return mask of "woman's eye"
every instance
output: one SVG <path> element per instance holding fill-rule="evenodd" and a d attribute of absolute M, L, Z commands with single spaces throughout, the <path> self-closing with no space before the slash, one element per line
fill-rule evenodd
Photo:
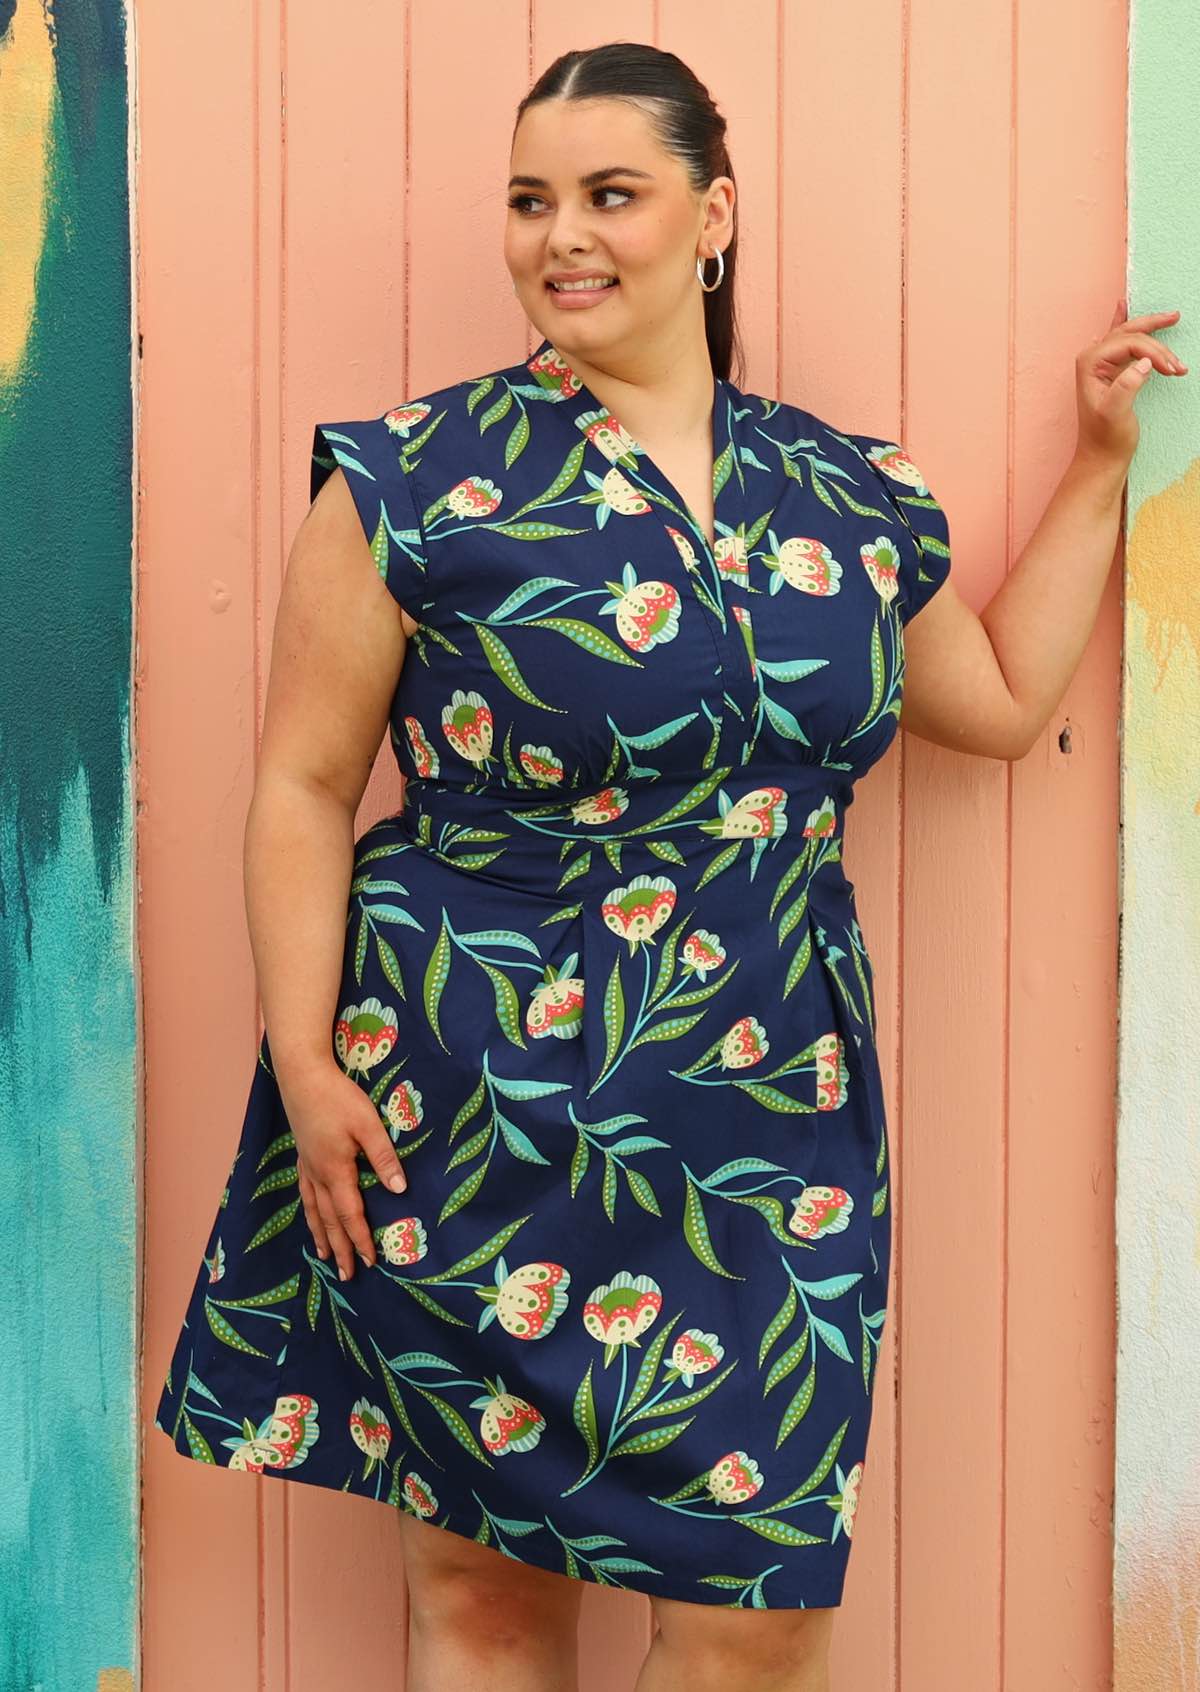
<path fill-rule="evenodd" d="M 507 205 L 523 215 L 528 215 L 530 207 L 535 200 L 540 200 L 540 197 L 524 194 L 519 194 L 508 198 Z M 635 196 L 633 191 L 610 187 L 602 187 L 594 191 L 595 195 L 617 194 L 623 196 L 625 201 L 631 201 Z"/>

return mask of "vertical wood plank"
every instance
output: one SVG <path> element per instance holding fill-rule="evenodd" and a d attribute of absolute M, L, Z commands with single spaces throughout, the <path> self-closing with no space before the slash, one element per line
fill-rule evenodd
<path fill-rule="evenodd" d="M 255 340 L 257 132 L 254 113 L 254 7 L 245 0 L 228 0 L 220 7 L 139 10 L 137 35 L 139 327 L 143 336 L 139 455 L 137 728 L 139 774 L 140 944 L 143 978 L 146 1145 L 144 1396 L 151 1415 L 232 1158 L 255 1060 L 255 998 L 241 884 L 241 829 L 252 786 L 255 744 L 254 439 L 258 353 Z M 241 1476 L 182 1460 L 156 1431 L 145 1438 L 143 1684 L 183 1692 L 258 1692 L 259 1607 L 262 1489 Z"/>
<path fill-rule="evenodd" d="M 1078 670 L 1038 745 L 1013 771 L 1011 864 L 1014 893 L 1009 958 L 1009 1187 L 1004 1658 L 1006 1685 L 1060 1692 L 1111 1685 L 1116 1245 L 1113 1226 L 1117 1001 L 1122 549 L 1118 548 L 1097 624 Z M 1106 329 L 1123 286 L 1125 242 L 1126 7 L 1069 3 L 1020 10 L 1014 95 L 1015 210 L 1011 328 L 1012 557 L 1023 547 L 1075 446 L 1074 356 L 1086 342 Z M 1070 110 L 1065 119 L 1063 66 L 1070 64 Z"/>
<path fill-rule="evenodd" d="M 907 736 L 903 737 L 900 1086 L 903 1133 L 900 1418 L 900 1562 L 898 1679 L 901 1687 L 937 1683 L 995 1692 L 1003 1685 L 1001 1642 L 1003 1605 L 1007 955 L 1012 892 L 1009 879 L 1010 769 L 1004 761 L 958 755 Z M 1011 238 L 1010 88 L 1014 10 L 1007 0 L 992 0 L 966 13 L 941 0 L 913 0 L 906 46 L 906 193 L 903 370 L 906 442 L 934 492 L 953 508 L 951 542 L 963 598 L 980 605 L 1000 583 L 1007 507 L 1008 386 Z"/>

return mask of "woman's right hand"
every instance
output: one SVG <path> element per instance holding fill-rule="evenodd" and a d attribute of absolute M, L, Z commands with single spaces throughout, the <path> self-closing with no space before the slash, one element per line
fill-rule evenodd
<path fill-rule="evenodd" d="M 377 1261 L 374 1241 L 364 1211 L 356 1158 L 361 1148 L 381 1181 L 395 1191 L 403 1191 L 408 1183 L 390 1135 L 371 1100 L 331 1059 L 326 1062 L 276 1080 L 297 1148 L 300 1198 L 319 1255 L 324 1259 L 334 1252 L 342 1280 L 352 1278 L 356 1249 L 369 1267 Z"/>

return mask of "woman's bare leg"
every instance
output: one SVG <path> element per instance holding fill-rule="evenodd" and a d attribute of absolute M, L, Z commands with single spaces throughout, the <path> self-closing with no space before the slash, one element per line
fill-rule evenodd
<path fill-rule="evenodd" d="M 577 1626 L 584 1582 L 531 1565 L 516 1562 L 494 1548 L 481 1545 L 403 1511 L 399 1514 L 409 1595 L 409 1650 L 406 1692 L 470 1692 L 486 1687 L 488 1692 L 577 1692 Z"/>
<path fill-rule="evenodd" d="M 633 1692 L 722 1692 L 829 1692 L 828 1652 L 836 1610 L 831 1608 L 757 1610 L 651 1598 L 659 1628 L 645 1659 Z"/>

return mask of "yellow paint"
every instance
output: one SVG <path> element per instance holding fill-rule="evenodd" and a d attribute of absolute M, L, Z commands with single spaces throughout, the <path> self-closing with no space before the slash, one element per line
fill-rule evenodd
<path fill-rule="evenodd" d="M 0 382 L 12 381 L 23 355 L 33 317 L 37 272 L 45 234 L 48 169 L 48 133 L 56 92 L 52 48 L 47 19 L 41 0 L 18 0 L 9 31 L 0 46 L 0 78 L 3 82 L 3 121 L 0 125 L 0 319 Z"/>
<path fill-rule="evenodd" d="M 126 1668 L 100 1668 L 98 1672 L 95 1692 L 133 1692 L 134 1684 L 132 1673 Z"/>
<path fill-rule="evenodd" d="M 1129 616 L 1130 645 L 1127 662 L 1155 699 L 1151 709 L 1129 706 L 1137 740 L 1138 781 L 1150 780 L 1160 798 L 1171 794 L 1200 815 L 1200 794 L 1195 790 L 1194 715 L 1200 668 L 1200 574 L 1191 565 L 1200 513 L 1200 462 L 1197 458 L 1182 477 L 1143 501 L 1132 520 L 1126 546 L 1126 589 L 1129 606 L 1141 614 Z M 1149 677 L 1142 674 L 1147 657 L 1155 667 Z"/>

